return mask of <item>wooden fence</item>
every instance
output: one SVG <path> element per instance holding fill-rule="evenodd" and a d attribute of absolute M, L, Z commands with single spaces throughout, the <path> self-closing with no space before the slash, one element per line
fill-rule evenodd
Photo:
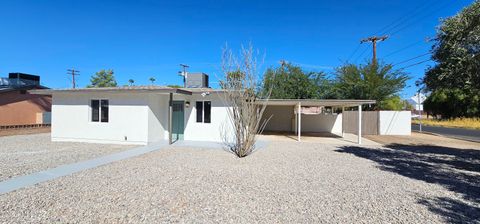
<path fill-rule="evenodd" d="M 362 111 L 362 135 L 379 135 L 379 111 Z M 343 129 L 345 133 L 349 133 L 358 134 L 358 111 L 344 111 L 342 117 L 342 121 Z"/>

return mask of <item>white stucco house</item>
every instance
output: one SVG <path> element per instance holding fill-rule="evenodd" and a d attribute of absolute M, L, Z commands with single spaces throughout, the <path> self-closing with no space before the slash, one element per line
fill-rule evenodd
<path fill-rule="evenodd" d="M 31 90 L 33 94 L 52 95 L 51 141 L 67 141 L 124 144 L 138 144 L 143 145 L 160 141 L 167 141 L 171 144 L 181 140 L 192 141 L 222 142 L 225 137 L 233 139 L 232 124 L 228 116 L 229 104 L 225 99 L 223 90 L 208 88 L 208 75 L 201 73 L 189 74 L 185 84 L 190 88 L 174 88 L 159 86 L 131 86 L 121 87 Z M 410 116 L 409 114 L 391 113 L 372 119 L 367 116 L 362 118 L 361 110 L 363 105 L 375 104 L 375 100 L 338 100 L 290 99 L 271 99 L 269 100 L 258 100 L 257 103 L 267 105 L 264 115 L 264 119 L 270 118 L 265 128 L 266 132 L 282 133 L 287 132 L 296 134 L 299 142 L 303 133 L 313 133 L 326 132 L 342 137 L 345 132 L 357 134 L 359 145 L 362 140 L 362 132 L 368 132 L 368 126 L 375 126 L 377 132 L 402 134 L 401 125 L 409 128 L 402 133 L 410 134 L 410 123 L 400 118 Z M 347 108 L 353 108 L 358 112 L 352 111 L 343 111 Z"/>
<path fill-rule="evenodd" d="M 231 124 L 227 112 L 230 108 L 224 98 L 222 90 L 207 88 L 174 88 L 158 86 L 130 86 L 126 87 L 90 88 L 36 90 L 31 92 L 38 94 L 52 95 L 52 130 L 51 135 L 52 141 L 68 141 L 144 145 L 154 142 L 168 140 L 172 143 L 179 140 L 202 141 L 210 141 L 221 142 L 223 136 L 234 134 L 229 131 Z M 361 108 L 361 105 L 376 103 L 371 100 L 268 100 L 264 117 L 271 117 L 264 131 L 289 132 L 296 132 L 300 141 L 301 132 L 329 132 L 339 135 L 343 134 L 342 119 L 342 114 L 304 114 L 305 107 L 334 107 L 338 108 L 351 107 Z"/>
<path fill-rule="evenodd" d="M 105 143 L 146 144 L 171 138 L 172 141 L 181 140 L 206 141 L 222 141 L 218 131 L 229 123 L 226 108 L 222 99 L 221 92 L 206 88 L 185 89 L 156 86 L 133 86 L 127 87 L 91 88 L 36 91 L 35 94 L 47 94 L 52 96 L 52 141 L 71 141 Z M 170 137 L 170 125 L 172 136 Z"/>

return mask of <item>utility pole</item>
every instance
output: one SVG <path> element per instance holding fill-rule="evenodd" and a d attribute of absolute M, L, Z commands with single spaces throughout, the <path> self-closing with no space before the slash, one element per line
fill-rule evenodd
<path fill-rule="evenodd" d="M 67 74 L 70 74 L 72 77 L 72 87 L 74 90 L 76 86 L 75 77 L 76 76 L 80 75 L 80 73 L 79 75 L 80 71 L 76 70 L 73 68 L 71 69 L 67 69 Z"/>
<path fill-rule="evenodd" d="M 286 61 L 282 59 L 282 60 L 279 61 L 280 64 L 282 69 L 287 65 L 287 62 Z"/>
<path fill-rule="evenodd" d="M 183 72 L 179 72 L 182 77 L 183 75 L 184 88 L 188 87 L 186 85 L 187 72 L 186 69 L 190 67 L 189 66 L 185 64 L 181 64 L 179 65 L 183 68 Z"/>
<path fill-rule="evenodd" d="M 376 63 L 376 45 L 377 41 L 383 41 L 387 39 L 389 37 L 387 35 L 383 36 L 379 36 L 381 37 L 374 36 L 362 39 L 359 43 L 372 42 L 373 48 L 373 53 L 372 64 L 375 63 Z"/>

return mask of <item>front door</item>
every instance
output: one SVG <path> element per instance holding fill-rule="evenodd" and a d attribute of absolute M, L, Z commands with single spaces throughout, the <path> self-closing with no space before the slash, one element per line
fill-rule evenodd
<path fill-rule="evenodd" d="M 184 136 L 184 102 L 182 101 L 173 101 L 172 110 L 173 110 L 172 119 L 172 139 L 174 142 L 178 140 L 183 140 Z"/>

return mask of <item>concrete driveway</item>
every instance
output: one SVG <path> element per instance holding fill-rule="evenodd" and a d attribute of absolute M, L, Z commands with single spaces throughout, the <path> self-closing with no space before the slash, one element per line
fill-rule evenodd
<path fill-rule="evenodd" d="M 348 133 L 345 133 L 343 139 L 341 136 L 330 133 L 323 132 L 321 133 L 313 133 L 305 132 L 307 133 L 302 133 L 301 140 L 303 142 L 315 143 L 319 143 L 331 145 L 357 145 L 357 135 L 352 134 Z M 259 138 L 268 141 L 278 141 L 297 142 L 297 134 L 290 132 L 264 132 Z M 362 138 L 362 145 L 375 146 L 379 146 L 379 144 L 367 138 Z"/>

